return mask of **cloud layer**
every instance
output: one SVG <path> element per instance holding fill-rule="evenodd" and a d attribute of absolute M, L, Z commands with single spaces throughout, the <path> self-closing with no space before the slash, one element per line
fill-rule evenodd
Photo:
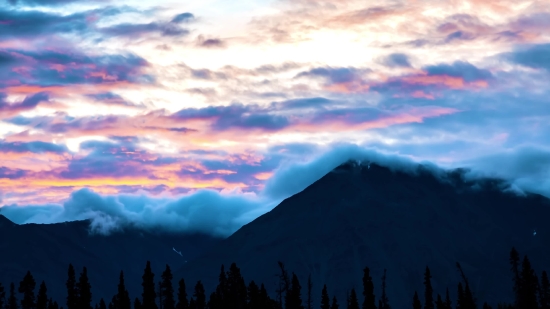
<path fill-rule="evenodd" d="M 199 230 L 225 234 L 267 210 L 281 200 L 301 190 L 349 156 L 360 156 L 371 149 L 416 161 L 428 161 L 443 167 L 472 167 L 472 175 L 496 175 L 508 178 L 519 188 L 549 195 L 547 155 L 550 148 L 550 107 L 548 102 L 550 73 L 550 8 L 545 1 L 495 1 L 407 2 L 383 1 L 371 6 L 357 0 L 252 2 L 233 7 L 222 1 L 187 5 L 152 1 L 0 0 L 0 203 L 3 212 L 20 222 L 51 222 L 93 217 L 99 230 L 123 223 L 150 226 L 165 226 L 172 230 Z M 213 204 L 221 217 L 206 218 Z M 392 159 L 370 153 L 381 161 Z"/>

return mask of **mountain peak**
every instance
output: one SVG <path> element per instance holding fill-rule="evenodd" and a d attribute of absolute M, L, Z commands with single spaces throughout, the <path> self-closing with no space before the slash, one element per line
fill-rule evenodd
<path fill-rule="evenodd" d="M 6 217 L 4 215 L 0 214 L 0 228 L 16 226 L 18 224 L 16 224 Z"/>

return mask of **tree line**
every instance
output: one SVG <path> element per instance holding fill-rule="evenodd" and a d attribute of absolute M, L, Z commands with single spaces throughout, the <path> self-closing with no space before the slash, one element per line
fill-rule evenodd
<path fill-rule="evenodd" d="M 218 285 L 207 299 L 206 292 L 200 279 L 194 286 L 192 294 L 188 295 L 185 281 L 181 278 L 177 283 L 177 290 L 174 290 L 172 273 L 168 264 L 162 273 L 159 281 L 155 284 L 155 275 L 148 260 L 142 278 L 143 293 L 132 301 L 125 285 L 124 272 L 120 272 L 117 292 L 108 303 L 103 299 L 92 306 L 92 290 L 86 267 L 83 267 L 77 281 L 75 269 L 71 263 L 68 268 L 68 277 L 66 283 L 67 295 L 64 303 L 67 309 L 256 309 L 313 309 L 311 276 L 309 276 L 304 297 L 302 299 L 302 287 L 295 273 L 289 274 L 282 262 L 278 262 L 280 271 L 278 287 L 274 299 L 269 296 L 263 283 L 259 285 L 252 280 L 247 285 L 236 264 L 232 263 L 227 271 L 221 266 Z M 540 281 L 526 254 L 520 264 L 520 255 L 516 249 L 512 248 L 509 258 L 511 267 L 514 298 L 514 303 L 498 303 L 496 309 L 550 309 L 550 284 L 546 271 L 542 271 Z M 478 309 L 478 301 L 472 291 L 467 278 L 458 262 L 456 265 L 462 280 L 457 285 L 457 297 L 454 303 L 450 298 L 448 287 L 443 296 L 432 289 L 430 268 L 426 267 L 424 274 L 424 291 L 421 297 L 416 290 L 412 298 L 411 305 L 412 309 Z M 42 281 L 35 296 L 36 282 L 29 270 L 20 282 L 16 293 L 14 282 L 10 284 L 8 292 L 0 283 L 0 309 L 63 309 L 58 302 L 47 296 L 47 285 Z M 369 268 L 363 268 L 361 306 L 357 291 L 353 288 L 346 294 L 345 309 L 391 309 L 390 302 L 386 293 L 386 269 L 383 273 L 380 298 L 376 301 L 373 282 Z M 324 309 L 340 309 L 336 296 L 330 298 L 325 284 L 322 289 L 320 304 L 317 308 Z M 481 309 L 493 309 L 490 305 L 484 302 Z"/>

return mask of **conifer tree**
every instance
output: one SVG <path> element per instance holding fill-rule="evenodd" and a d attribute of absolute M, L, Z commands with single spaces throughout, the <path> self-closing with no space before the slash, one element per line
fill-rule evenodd
<path fill-rule="evenodd" d="M 326 284 L 323 287 L 322 291 L 321 300 L 321 309 L 330 309 L 330 300 L 327 289 Z"/>
<path fill-rule="evenodd" d="M 5 305 L 6 295 L 4 286 L 0 282 L 0 309 L 4 309 L 5 307 Z"/>
<path fill-rule="evenodd" d="M 415 290 L 415 293 L 413 297 L 413 301 L 412 303 L 413 309 L 422 309 L 422 306 L 417 292 Z"/>
<path fill-rule="evenodd" d="M 374 287 L 373 283 L 372 278 L 370 275 L 370 269 L 366 266 L 363 271 L 364 271 L 363 279 L 363 291 L 364 301 L 362 307 L 362 309 L 376 309 L 376 305 L 374 291 Z"/>
<path fill-rule="evenodd" d="M 8 309 L 18 309 L 19 307 L 17 300 L 15 289 L 15 285 L 12 281 L 10 284 L 10 288 L 9 295 L 7 300 L 6 307 Z"/>
<path fill-rule="evenodd" d="M 195 309 L 205 309 L 206 307 L 206 299 L 204 287 L 201 281 L 199 280 L 195 286 L 195 290 L 193 295 L 195 300 Z"/>
<path fill-rule="evenodd" d="M 178 283 L 178 300 L 176 305 L 176 309 L 188 309 L 189 305 L 187 297 L 186 287 L 184 279 L 182 277 Z"/>
<path fill-rule="evenodd" d="M 307 294 L 306 309 L 313 309 L 312 306 L 312 295 L 311 297 L 312 289 L 313 284 L 312 286 L 311 274 L 308 275 L 308 278 L 307 289 L 308 287 Z"/>
<path fill-rule="evenodd" d="M 66 302 L 67 308 L 68 309 L 78 309 L 78 292 L 76 284 L 76 277 L 74 268 L 72 264 L 69 264 L 68 271 L 68 278 L 66 282 L 67 294 Z"/>
<path fill-rule="evenodd" d="M 228 294 L 224 303 L 227 309 L 243 309 L 246 307 L 247 293 L 247 288 L 239 269 L 234 262 L 232 263 L 228 272 L 227 273 L 227 290 Z"/>
<path fill-rule="evenodd" d="M 162 308 L 165 309 L 175 309 L 174 290 L 173 292 L 172 281 L 172 274 L 169 265 L 166 265 L 165 271 L 162 274 L 161 293 L 163 296 Z"/>
<path fill-rule="evenodd" d="M 281 308 L 283 308 L 283 292 L 286 298 L 286 296 L 290 288 L 290 280 L 288 274 L 288 273 L 285 268 L 283 263 L 280 261 L 278 261 L 279 269 L 280 268 L 281 272 L 279 276 L 279 288 L 277 291 L 276 290 L 280 309 Z"/>
<path fill-rule="evenodd" d="M 118 289 L 117 293 L 113 299 L 113 305 L 114 305 L 116 309 L 131 309 L 131 302 L 128 291 L 125 287 L 125 282 L 124 275 L 123 271 L 121 271 L 119 276 L 119 280 Z"/>
<path fill-rule="evenodd" d="M 446 309 L 445 303 L 444 302 L 440 294 L 438 292 L 437 297 L 437 299 L 435 305 L 436 309 Z"/>
<path fill-rule="evenodd" d="M 252 282 L 251 280 L 247 289 L 248 291 L 247 296 L 248 294 L 248 300 L 247 298 L 248 304 L 248 308 L 251 309 L 259 309 L 263 307 L 261 307 L 260 298 L 260 290 L 256 283 L 252 280 Z"/>
<path fill-rule="evenodd" d="M 142 303 L 143 309 L 158 309 L 157 305 L 155 301 L 156 297 L 157 297 L 155 289 L 154 274 L 151 269 L 150 262 L 151 261 L 147 261 L 143 276 L 142 277 L 142 285 L 143 289 L 142 296 Z"/>
<path fill-rule="evenodd" d="M 386 269 L 384 269 L 384 272 L 382 278 L 382 293 L 381 298 L 379 304 L 379 309 L 391 309 L 390 305 L 389 304 L 389 300 L 386 293 Z"/>
<path fill-rule="evenodd" d="M 142 305 L 140 300 L 138 300 L 140 299 L 136 297 L 134 301 L 134 309 L 142 309 Z"/>
<path fill-rule="evenodd" d="M 524 256 L 520 278 L 520 289 L 519 307 L 527 309 L 538 309 L 537 294 L 537 289 L 538 281 L 527 256 Z"/>
<path fill-rule="evenodd" d="M 48 301 L 47 306 L 46 308 L 49 309 L 54 309 L 54 303 L 52 298 L 50 297 Z M 96 307 L 97 309 L 97 306 Z"/>
<path fill-rule="evenodd" d="M 354 288 L 352 288 L 350 294 L 349 298 L 349 302 L 348 309 L 359 309 L 359 303 L 358 301 L 356 292 Z"/>
<path fill-rule="evenodd" d="M 550 309 L 550 282 L 546 271 L 543 271 L 541 277 L 541 281 L 539 293 L 539 308 L 542 309 Z"/>
<path fill-rule="evenodd" d="M 445 309 L 452 309 L 452 302 L 450 298 L 448 286 L 446 289 L 445 307 Z"/>
<path fill-rule="evenodd" d="M 47 289 L 46 285 L 44 281 L 42 281 L 40 285 L 39 290 L 37 295 L 36 304 L 36 309 L 46 309 L 48 308 L 48 304 Z"/>
<path fill-rule="evenodd" d="M 333 296 L 332 303 L 330 309 L 339 309 L 339 304 L 338 304 L 336 296 Z"/>
<path fill-rule="evenodd" d="M 285 297 L 285 309 L 303 309 L 302 301 L 301 296 L 301 287 L 298 279 L 295 273 L 292 273 L 292 277 L 291 286 Z"/>
<path fill-rule="evenodd" d="M 189 302 L 189 308 L 192 309 L 197 309 L 197 306 L 194 298 L 192 296 Z"/>
<path fill-rule="evenodd" d="M 477 309 L 476 300 L 474 297 L 470 288 L 468 280 L 465 275 L 460 265 L 457 261 L 456 265 L 460 273 L 465 285 L 462 301 L 461 306 L 462 309 Z"/>
<path fill-rule="evenodd" d="M 466 309 L 465 302 L 464 290 L 461 282 L 458 283 L 457 292 L 457 302 L 456 309 Z"/>
<path fill-rule="evenodd" d="M 484 302 L 483 307 L 483 309 L 491 309 L 493 308 L 486 303 L 488 302 Z"/>
<path fill-rule="evenodd" d="M 50 298 L 48 302 L 48 307 L 46 308 L 51 309 L 59 309 L 59 307 L 58 303 L 51 298 Z M 105 308 L 97 308 L 100 309 L 107 309 Z"/>
<path fill-rule="evenodd" d="M 106 303 L 105 302 L 103 298 L 101 298 L 99 304 L 99 309 L 107 309 Z"/>
<path fill-rule="evenodd" d="M 511 250 L 510 254 L 509 261 L 511 265 L 511 269 L 513 273 L 513 289 L 515 296 L 514 307 L 518 308 L 521 302 L 520 290 L 521 288 L 521 280 L 519 270 L 519 265 L 520 259 L 519 254 L 515 248 L 513 247 Z"/>
<path fill-rule="evenodd" d="M 87 274 L 87 268 L 83 266 L 83 269 L 80 275 L 78 283 L 76 285 L 78 292 L 78 309 L 91 309 L 92 297 L 91 286 Z"/>
<path fill-rule="evenodd" d="M 34 309 L 36 305 L 35 300 L 34 290 L 36 285 L 36 283 L 30 271 L 28 271 L 21 282 L 20 281 L 18 292 L 24 294 L 20 302 L 21 304 L 21 309 Z"/>
<path fill-rule="evenodd" d="M 271 306 L 272 301 L 269 297 L 265 288 L 264 284 L 262 283 L 260 287 L 260 303 L 262 306 L 262 308 L 267 308 Z"/>
<path fill-rule="evenodd" d="M 432 277 L 428 266 L 426 266 L 426 268 L 424 276 L 425 296 L 425 298 L 424 309 L 434 309 L 433 296 L 433 289 L 431 283 L 431 279 Z"/>

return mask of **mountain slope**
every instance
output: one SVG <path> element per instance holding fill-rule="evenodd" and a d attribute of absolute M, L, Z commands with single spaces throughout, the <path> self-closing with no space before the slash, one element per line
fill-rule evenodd
<path fill-rule="evenodd" d="M 18 286 L 27 270 L 31 271 L 37 283 L 36 292 L 41 281 L 45 280 L 48 287 L 48 293 L 61 304 L 65 303 L 66 293 L 65 286 L 69 262 L 75 266 L 78 278 L 83 266 L 87 267 L 92 289 L 94 301 L 98 301 L 102 296 L 108 303 L 117 290 L 118 277 L 121 270 L 125 272 L 126 285 L 132 298 L 142 295 L 141 280 L 146 261 L 150 260 L 158 280 L 167 263 L 173 269 L 180 267 L 188 260 L 198 255 L 206 248 L 220 240 L 204 235 L 187 235 L 167 234 L 130 229 L 107 236 L 93 235 L 88 234 L 89 222 L 80 221 L 52 224 L 31 224 L 17 225 L 0 214 L 0 281 L 6 286 L 13 282 Z M 183 257 L 173 251 L 173 247 L 182 252 Z"/>
<path fill-rule="evenodd" d="M 384 268 L 387 268 L 387 290 L 393 308 L 409 307 L 415 290 L 423 294 L 423 273 L 427 264 L 431 268 L 434 291 L 444 295 L 446 287 L 454 296 L 459 278 L 455 265 L 457 261 L 461 263 L 479 300 L 493 302 L 510 299 L 512 283 L 508 262 L 509 251 L 513 245 L 523 254 L 528 254 L 535 268 L 548 264 L 550 254 L 547 221 L 550 216 L 550 201 L 539 195 L 519 196 L 501 191 L 502 182 L 492 180 L 468 182 L 462 180 L 461 171 L 447 173 L 442 180 L 421 166 L 415 175 L 396 171 L 374 164 L 359 166 L 349 161 L 323 177 L 301 192 L 285 200 L 274 209 L 246 225 L 199 258 L 186 264 L 174 275 L 194 282 L 201 278 L 209 294 L 216 287 L 220 264 L 237 263 L 247 281 L 264 282 L 273 297 L 277 286 L 278 260 L 284 262 L 288 270 L 296 272 L 301 282 L 304 297 L 308 273 L 313 277 L 315 307 L 319 304 L 322 285 L 326 282 L 331 298 L 333 294 L 344 304 L 346 292 L 354 286 L 361 296 L 362 268 L 369 266 L 375 285 L 375 293 L 380 297 L 380 280 Z"/>

